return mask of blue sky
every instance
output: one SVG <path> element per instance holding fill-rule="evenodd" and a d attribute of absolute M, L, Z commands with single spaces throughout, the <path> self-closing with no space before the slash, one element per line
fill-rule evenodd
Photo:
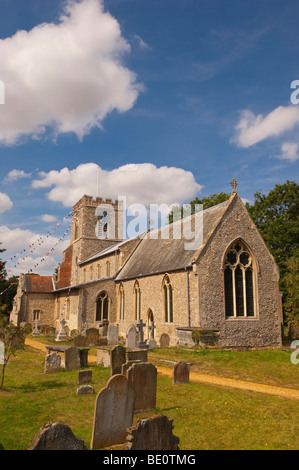
<path fill-rule="evenodd" d="M 298 23 L 299 5 L 297 1 L 213 0 L 86 0 L 66 2 L 59 0 L 0 0 L 0 80 L 5 84 L 5 104 L 0 104 L 0 241 L 8 250 L 3 259 L 20 252 L 33 238 L 45 233 L 69 212 L 73 203 L 84 193 L 96 195 L 95 164 L 100 167 L 100 195 L 107 197 L 125 194 L 130 202 L 186 203 L 195 197 L 231 190 L 229 182 L 233 176 L 239 181 L 238 191 L 242 198 L 253 202 L 253 193 L 260 190 L 265 193 L 288 179 L 298 181 L 299 149 L 298 145 L 299 107 L 291 103 L 291 82 L 299 79 L 298 60 L 299 56 Z M 41 268 L 41 274 L 51 271 L 57 259 L 52 259 Z M 66 221 L 55 233 L 60 236 L 68 225 Z M 24 270 L 38 258 L 32 256 L 24 265 Z M 49 245 L 57 243 L 57 238 L 49 240 Z M 10 263 L 11 272 L 17 272 Z"/>

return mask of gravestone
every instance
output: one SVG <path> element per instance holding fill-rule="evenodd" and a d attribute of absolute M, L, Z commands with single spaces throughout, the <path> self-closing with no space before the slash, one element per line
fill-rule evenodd
<path fill-rule="evenodd" d="M 184 361 L 179 361 L 174 365 L 173 372 L 173 383 L 176 384 L 180 384 L 189 383 L 189 378 L 190 368 L 188 364 Z"/>
<path fill-rule="evenodd" d="M 68 426 L 60 422 L 52 422 L 45 425 L 38 431 L 33 440 L 31 444 L 27 450 L 87 450 L 84 444 L 83 439 L 76 437 Z"/>
<path fill-rule="evenodd" d="M 88 365 L 88 354 L 89 348 L 79 348 L 80 362 L 80 366 L 83 367 L 87 367 Z"/>
<path fill-rule="evenodd" d="M 92 437 L 91 444 L 91 449 L 97 449 L 126 442 L 126 429 L 132 425 L 134 412 L 134 391 L 125 376 L 119 374 L 111 377 L 107 383 L 106 387 L 99 392 L 96 399 Z"/>
<path fill-rule="evenodd" d="M 118 326 L 110 325 L 108 326 L 107 337 L 107 344 L 109 345 L 113 345 L 118 343 L 119 335 L 119 330 Z"/>
<path fill-rule="evenodd" d="M 147 349 L 133 349 L 135 350 L 131 350 L 127 351 L 126 356 L 127 354 L 127 360 L 130 361 L 138 361 L 147 362 L 147 358 L 148 354 Z"/>
<path fill-rule="evenodd" d="M 86 342 L 85 345 L 88 346 L 98 346 L 99 342 L 99 330 L 95 328 L 90 328 L 86 330 L 86 335 L 85 333 L 86 338 Z"/>
<path fill-rule="evenodd" d="M 78 383 L 79 385 L 88 384 L 92 382 L 92 370 L 79 370 L 78 375 Z"/>
<path fill-rule="evenodd" d="M 139 337 L 139 341 L 137 342 L 137 346 L 140 348 L 148 348 L 148 346 L 144 340 L 144 333 L 143 329 L 146 325 L 142 320 L 141 318 L 136 325 L 136 326 L 138 329 Z"/>
<path fill-rule="evenodd" d="M 168 335 L 169 334 L 163 333 L 160 338 L 160 346 L 161 348 L 168 347 L 170 343 L 170 339 Z"/>
<path fill-rule="evenodd" d="M 53 337 L 55 337 L 56 332 L 54 327 L 48 327 L 45 332 L 46 336 Z"/>
<path fill-rule="evenodd" d="M 55 341 L 59 342 L 60 341 L 67 341 L 67 333 L 65 329 L 66 322 L 63 318 L 60 322 L 60 329 L 56 338 Z"/>
<path fill-rule="evenodd" d="M 97 365 L 100 365 L 104 367 L 110 367 L 111 363 L 110 350 L 106 348 L 102 347 L 99 347 L 97 350 Z"/>
<path fill-rule="evenodd" d="M 99 325 L 99 330 L 100 334 L 102 337 L 106 337 L 107 335 L 108 328 L 109 322 L 107 319 L 103 319 Z"/>
<path fill-rule="evenodd" d="M 75 347 L 70 347 L 65 350 L 65 368 L 68 370 L 77 370 L 81 368 L 80 357 L 79 349 Z"/>
<path fill-rule="evenodd" d="M 74 346 L 77 347 L 84 347 L 86 344 L 86 337 L 82 335 L 76 335 L 78 336 L 74 337 Z"/>
<path fill-rule="evenodd" d="M 82 395 L 94 394 L 95 393 L 95 389 L 90 385 L 81 385 L 77 390 L 76 394 L 77 396 Z"/>
<path fill-rule="evenodd" d="M 129 361 L 128 361 L 124 364 L 122 365 L 121 370 L 121 374 L 125 376 L 127 376 L 127 371 L 133 364 L 142 362 L 143 361 L 135 360 L 131 360 Z"/>
<path fill-rule="evenodd" d="M 132 386 L 134 390 L 135 394 L 135 403 L 134 410 L 135 412 L 153 409 L 156 407 L 157 375 L 157 368 L 153 364 L 149 363 L 138 363 L 133 364 L 126 372 L 126 376 L 129 382 Z"/>
<path fill-rule="evenodd" d="M 124 450 L 161 450 L 166 451 L 173 450 L 175 451 L 180 450 L 178 445 L 179 443 L 179 438 L 173 434 L 173 420 L 164 415 L 159 415 L 152 418 L 147 418 L 139 420 L 135 425 L 128 429 L 127 442 Z"/>
<path fill-rule="evenodd" d="M 128 348 L 135 349 L 137 345 L 137 331 L 135 325 L 132 324 L 127 331 L 126 336 L 126 348 Z"/>
<path fill-rule="evenodd" d="M 120 374 L 121 374 L 121 369 L 122 365 L 126 362 L 126 350 L 123 346 L 119 345 L 110 350 L 110 365 L 111 375 Z"/>
<path fill-rule="evenodd" d="M 47 355 L 45 359 L 45 371 L 44 369 L 45 374 L 52 373 L 59 371 L 59 370 L 61 366 L 61 356 L 58 354 L 54 352 L 52 353 Z"/>
<path fill-rule="evenodd" d="M 32 334 L 33 336 L 37 336 L 40 335 L 39 324 L 39 320 L 35 320 L 34 323 L 34 328 Z"/>

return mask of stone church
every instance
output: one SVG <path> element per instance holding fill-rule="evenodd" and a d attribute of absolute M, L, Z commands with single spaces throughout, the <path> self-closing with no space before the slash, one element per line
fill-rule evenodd
<path fill-rule="evenodd" d="M 61 318 L 65 318 L 68 335 L 74 330 L 81 333 L 88 328 L 98 328 L 105 319 L 112 325 L 118 325 L 120 339 L 125 339 L 129 327 L 142 319 L 145 324 L 145 339 L 149 338 L 151 326 L 155 325 L 154 336 L 158 345 L 163 334 L 171 346 L 188 343 L 193 333 L 203 342 L 208 338 L 219 347 L 263 348 L 264 347 L 281 347 L 282 314 L 281 297 L 278 286 L 279 270 L 271 254 L 237 193 L 234 189 L 229 200 L 191 216 L 189 220 L 195 231 L 203 228 L 201 244 L 193 249 L 187 249 L 184 237 L 173 236 L 182 228 L 183 220 L 175 222 L 167 227 L 169 236 L 165 236 L 166 227 L 149 230 L 130 239 L 122 240 L 122 206 L 117 201 L 97 199 L 85 195 L 74 205 L 70 244 L 63 254 L 57 277 L 23 275 L 20 279 L 10 320 L 17 324 L 24 322 L 33 324 L 36 319 L 42 332 L 50 325 L 59 331 Z M 112 220 L 106 217 L 107 213 L 99 214 L 97 207 L 106 205 L 114 210 L 113 231 L 110 226 Z M 196 223 L 197 217 L 201 217 L 202 225 Z"/>

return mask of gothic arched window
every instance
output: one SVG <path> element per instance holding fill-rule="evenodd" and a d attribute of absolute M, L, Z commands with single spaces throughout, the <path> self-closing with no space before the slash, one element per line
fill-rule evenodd
<path fill-rule="evenodd" d="M 254 317 L 256 313 L 255 304 L 255 291 L 254 272 L 253 259 L 247 247 L 242 242 L 238 241 L 233 243 L 226 253 L 224 264 L 224 276 L 225 298 L 225 307 L 226 317 Z"/>
<path fill-rule="evenodd" d="M 162 286 L 163 292 L 164 308 L 165 322 L 168 323 L 173 323 L 173 290 L 170 279 L 168 275 L 165 275 Z"/>
<path fill-rule="evenodd" d="M 140 319 L 141 305 L 141 293 L 139 283 L 136 279 L 134 286 L 134 304 L 135 320 L 139 320 Z"/>
<path fill-rule="evenodd" d="M 96 308 L 96 321 L 101 321 L 105 319 L 108 320 L 109 314 L 109 310 L 110 300 L 108 295 L 106 291 L 102 291 L 99 295 L 97 299 Z"/>
<path fill-rule="evenodd" d="M 119 307 L 120 305 L 119 314 L 119 318 L 120 320 L 124 319 L 124 306 L 125 302 L 124 289 L 123 285 L 121 282 L 119 289 Z"/>

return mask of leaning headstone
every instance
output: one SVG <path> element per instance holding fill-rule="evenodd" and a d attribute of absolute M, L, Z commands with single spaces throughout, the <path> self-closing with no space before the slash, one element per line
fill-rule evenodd
<path fill-rule="evenodd" d="M 111 375 L 120 374 L 121 374 L 121 369 L 122 365 L 126 362 L 126 350 L 123 346 L 119 345 L 113 348 L 110 352 L 110 356 L 111 360 L 110 365 Z"/>
<path fill-rule="evenodd" d="M 134 412 L 134 391 L 125 376 L 117 374 L 111 377 L 107 383 L 106 387 L 99 392 L 96 399 L 92 437 L 91 444 L 91 449 L 97 449 L 126 442 L 126 429 L 132 425 Z"/>
<path fill-rule="evenodd" d="M 45 371 L 44 369 L 45 374 L 51 373 L 58 372 L 61 366 L 61 356 L 58 354 L 54 352 L 52 353 L 47 355 L 45 361 Z"/>
<path fill-rule="evenodd" d="M 157 375 L 157 368 L 153 364 L 149 363 L 134 363 L 126 372 L 126 376 L 129 382 L 132 386 L 135 392 L 135 403 L 134 410 L 135 412 L 153 409 L 156 407 Z"/>
<path fill-rule="evenodd" d="M 189 383 L 189 378 L 190 368 L 188 364 L 184 361 L 179 361 L 174 365 L 173 372 L 173 383 L 176 384 L 180 384 Z"/>
<path fill-rule="evenodd" d="M 79 349 L 75 347 L 71 347 L 65 350 L 65 368 L 68 370 L 77 370 L 81 368 L 80 357 Z"/>
<path fill-rule="evenodd" d="M 79 370 L 78 375 L 78 383 L 79 385 L 88 384 L 92 382 L 92 370 Z"/>
<path fill-rule="evenodd" d="M 137 330 L 135 326 L 135 325 L 132 324 L 127 331 L 126 336 L 126 347 L 131 349 L 135 349 L 137 346 Z"/>
<path fill-rule="evenodd" d="M 135 425 L 128 429 L 127 442 L 124 450 L 154 450 L 175 451 L 180 450 L 178 445 L 179 443 L 179 438 L 173 434 L 173 420 L 164 415 L 159 415 L 152 418 L 147 418 L 139 420 Z"/>
<path fill-rule="evenodd" d="M 33 440 L 31 444 L 27 450 L 87 450 L 84 444 L 83 439 L 76 437 L 68 426 L 60 422 L 50 422 L 45 425 L 38 431 Z"/>
<path fill-rule="evenodd" d="M 169 334 L 163 333 L 160 338 L 160 346 L 161 348 L 168 347 L 170 343 L 170 339 L 168 335 Z"/>
<path fill-rule="evenodd" d="M 99 330 L 95 328 L 90 328 L 86 330 L 86 341 L 85 345 L 90 346 L 98 346 L 99 342 Z"/>
<path fill-rule="evenodd" d="M 90 385 L 81 385 L 77 390 L 76 394 L 77 396 L 80 395 L 94 394 L 95 393 L 95 389 Z"/>
<path fill-rule="evenodd" d="M 74 337 L 74 346 L 77 347 L 84 347 L 86 344 L 86 337 L 82 335 L 76 335 L 78 336 Z"/>
<path fill-rule="evenodd" d="M 107 337 L 107 344 L 109 345 L 113 345 L 118 343 L 119 337 L 119 328 L 118 326 L 110 325 L 108 326 Z"/>

